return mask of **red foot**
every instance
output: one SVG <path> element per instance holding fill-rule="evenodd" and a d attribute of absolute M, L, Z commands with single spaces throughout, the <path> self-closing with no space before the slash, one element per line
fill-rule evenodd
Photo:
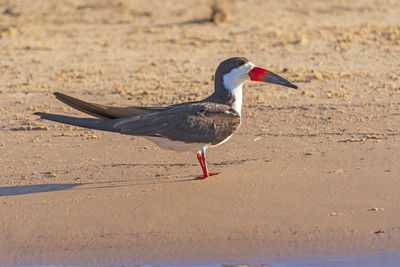
<path fill-rule="evenodd" d="M 208 173 L 207 175 L 199 176 L 198 175 L 197 179 L 206 179 L 207 177 L 216 175 L 219 173 Z"/>
<path fill-rule="evenodd" d="M 214 173 L 208 172 L 205 158 L 205 154 L 203 154 L 197 153 L 197 157 L 200 164 L 202 168 L 203 172 L 203 176 L 199 176 L 196 178 L 201 179 L 205 179 L 210 176 L 212 176 L 217 174 L 219 173 Z"/>

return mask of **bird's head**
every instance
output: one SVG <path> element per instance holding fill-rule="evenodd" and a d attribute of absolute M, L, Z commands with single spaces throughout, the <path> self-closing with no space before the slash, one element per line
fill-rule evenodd
<path fill-rule="evenodd" d="M 226 90 L 231 91 L 240 86 L 247 80 L 262 82 L 272 83 L 297 89 L 297 86 L 291 83 L 287 80 L 280 76 L 272 72 L 262 68 L 256 66 L 246 58 L 238 57 L 234 57 L 225 60 L 221 62 L 216 71 L 215 79 L 217 83 L 217 78 L 221 79 L 221 84 Z"/>

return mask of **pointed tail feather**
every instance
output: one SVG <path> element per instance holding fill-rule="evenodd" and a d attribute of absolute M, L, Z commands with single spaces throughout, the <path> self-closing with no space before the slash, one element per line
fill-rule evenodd
<path fill-rule="evenodd" d="M 132 106 L 128 107 L 110 107 L 98 104 L 86 102 L 76 98 L 57 92 L 54 93 L 57 99 L 74 108 L 78 110 L 101 119 L 114 119 L 126 117 L 136 116 L 141 114 L 145 114 L 149 113 L 162 111 L 168 108 L 166 107 L 136 107 Z"/>
<path fill-rule="evenodd" d="M 93 103 L 86 102 L 70 96 L 57 92 L 54 93 L 57 99 L 74 108 L 90 115 L 103 119 L 113 119 L 118 117 L 113 115 L 114 114 L 109 114 L 109 112 L 107 112 L 107 107 L 105 106 Z"/>
<path fill-rule="evenodd" d="M 37 115 L 44 119 L 52 121 L 71 125 L 85 128 L 105 131 L 116 132 L 120 132 L 119 130 L 114 128 L 113 126 L 116 122 L 113 120 L 107 120 L 87 118 L 79 118 L 61 115 L 47 113 L 37 112 L 33 115 Z"/>

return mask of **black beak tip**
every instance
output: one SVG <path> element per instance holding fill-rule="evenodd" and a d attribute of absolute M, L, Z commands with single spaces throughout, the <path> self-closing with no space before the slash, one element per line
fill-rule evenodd
<path fill-rule="evenodd" d="M 298 89 L 298 86 L 297 85 L 291 84 L 290 87 L 294 89 Z"/>

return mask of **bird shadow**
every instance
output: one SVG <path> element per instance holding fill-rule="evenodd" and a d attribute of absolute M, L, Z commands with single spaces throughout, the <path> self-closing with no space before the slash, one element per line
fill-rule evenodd
<path fill-rule="evenodd" d="M 122 187 L 129 186 L 151 185 L 162 184 L 174 183 L 187 182 L 192 182 L 197 180 L 197 178 L 187 178 L 188 176 L 184 179 L 177 180 L 159 181 L 154 181 L 153 179 L 145 181 L 143 180 L 121 180 L 101 181 L 97 182 L 77 183 L 50 184 L 21 185 L 15 186 L 0 187 L 0 197 L 11 196 L 25 195 L 30 194 L 51 192 L 60 191 L 71 190 L 69 189 L 78 190 L 86 190 L 101 189 Z"/>
<path fill-rule="evenodd" d="M 189 175 L 180 175 L 172 178 L 165 178 L 164 175 L 159 174 L 152 178 L 134 179 L 113 179 L 105 181 L 92 182 L 76 183 L 47 184 L 24 185 L 0 187 L 0 197 L 9 196 L 25 195 L 29 194 L 62 191 L 73 189 L 74 190 L 85 190 L 100 189 L 121 187 L 130 186 L 138 186 L 149 185 L 166 184 L 198 181 L 199 180 L 197 176 Z M 127 164 L 124 163 L 120 164 L 103 165 L 102 167 L 121 167 L 154 166 L 158 167 L 163 166 L 194 166 L 197 164 L 183 164 L 179 163 L 171 164 Z M 218 166 L 236 164 L 242 164 L 247 161 L 261 160 L 259 159 L 248 159 L 246 160 L 241 160 L 223 161 L 209 164 L 213 166 Z M 220 172 L 216 172 L 217 175 Z"/>
<path fill-rule="evenodd" d="M 0 187 L 0 197 L 3 196 L 10 196 L 23 195 L 37 193 L 49 192 L 54 191 L 58 191 L 67 190 L 84 184 L 72 183 L 65 183 L 63 184 L 46 184 L 26 185 L 12 186 L 4 187 Z"/>

